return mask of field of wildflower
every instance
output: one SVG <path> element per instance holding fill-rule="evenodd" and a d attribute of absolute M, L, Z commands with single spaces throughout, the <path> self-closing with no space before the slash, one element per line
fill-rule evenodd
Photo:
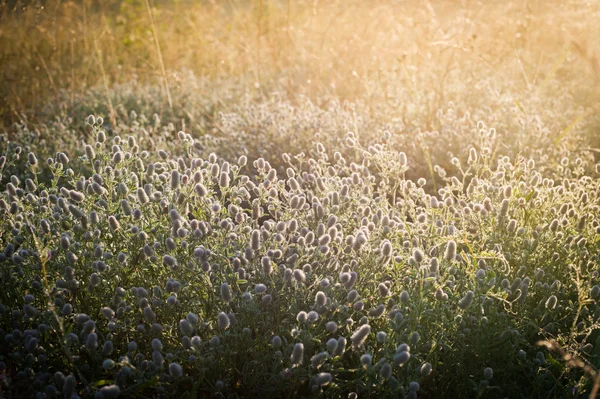
<path fill-rule="evenodd" d="M 483 398 L 600 398 L 600 89 L 600 5 L 593 1 L 461 1 L 123 0 L 43 1 L 3 0 L 0 9 L 0 397 L 13 398 Z"/>

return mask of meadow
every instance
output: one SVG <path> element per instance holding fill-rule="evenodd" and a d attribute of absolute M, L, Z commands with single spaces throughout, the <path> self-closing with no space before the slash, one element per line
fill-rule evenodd
<path fill-rule="evenodd" d="M 0 10 L 0 396 L 47 398 L 181 397 L 466 398 L 600 398 L 600 80 L 600 5 L 592 1 L 328 1 L 256 0 L 252 1 L 130 0 L 36 1 L 4 0 Z"/>

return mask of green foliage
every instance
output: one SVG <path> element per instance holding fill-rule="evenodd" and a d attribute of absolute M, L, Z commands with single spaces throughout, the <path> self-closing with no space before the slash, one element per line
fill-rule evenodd
<path fill-rule="evenodd" d="M 581 365 L 598 368 L 598 249 L 600 222 L 598 177 L 584 158 L 563 159 L 550 178 L 541 174 L 533 160 L 493 155 L 491 130 L 479 123 L 480 151 L 470 147 L 468 161 L 452 160 L 447 171 L 436 165 L 438 191 L 433 196 L 424 177 L 414 182 L 406 177 L 416 159 L 400 152 L 386 132 L 363 149 L 356 134 L 348 133 L 336 153 L 317 141 L 305 155 L 282 154 L 278 170 L 261 157 L 248 164 L 244 155 L 233 163 L 203 150 L 204 143 L 183 132 L 176 134 L 133 114 L 130 126 L 119 127 L 130 135 L 107 137 L 98 118 L 90 117 L 92 143 L 69 157 L 61 151 L 44 161 L 11 146 L 3 167 L 0 237 L 1 314 L 3 391 L 107 397 L 120 393 L 129 396 L 312 396 L 337 397 L 355 392 L 362 396 L 486 397 L 579 397 L 589 394 L 592 383 Z M 567 355 L 581 363 L 560 360 Z"/>

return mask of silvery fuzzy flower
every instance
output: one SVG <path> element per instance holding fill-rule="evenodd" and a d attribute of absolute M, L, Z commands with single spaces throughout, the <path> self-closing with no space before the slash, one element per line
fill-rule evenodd
<path fill-rule="evenodd" d="M 156 316 L 153 310 L 148 306 L 143 309 L 143 314 L 144 318 L 148 323 L 152 323 L 156 320 Z"/>
<path fill-rule="evenodd" d="M 244 155 L 243 155 L 239 157 L 237 163 L 240 168 L 246 166 L 247 162 L 247 157 Z"/>
<path fill-rule="evenodd" d="M 372 355 L 368 354 L 363 354 L 360 358 L 360 363 L 365 367 L 367 367 L 371 365 L 372 363 Z"/>
<path fill-rule="evenodd" d="M 26 336 L 25 345 L 26 352 L 33 353 L 37 350 L 39 343 L 39 342 L 38 338 L 31 336 Z"/>
<path fill-rule="evenodd" d="M 198 336 L 193 336 L 191 339 L 191 344 L 195 347 L 200 347 L 200 346 L 202 342 L 201 338 Z"/>
<path fill-rule="evenodd" d="M 178 265 L 177 259 L 172 256 L 168 255 L 164 255 L 163 258 L 163 265 L 170 267 L 172 269 L 176 269 Z"/>
<path fill-rule="evenodd" d="M 214 336 L 210 338 L 209 343 L 211 346 L 215 347 L 219 345 L 220 343 L 220 338 L 218 336 Z"/>
<path fill-rule="evenodd" d="M 88 159 L 89 161 L 94 160 L 96 156 L 93 147 L 90 145 L 85 145 L 85 152 Z"/>
<path fill-rule="evenodd" d="M 309 311 L 307 314 L 307 322 L 311 324 L 314 324 L 319 318 L 319 314 L 315 311 Z"/>
<path fill-rule="evenodd" d="M 176 242 L 170 237 L 168 237 L 165 241 L 165 246 L 166 246 L 168 250 L 172 251 L 176 250 L 177 246 Z M 168 265 L 172 267 L 177 264 L 176 259 L 174 265 Z M 168 255 L 164 256 L 167 257 Z"/>
<path fill-rule="evenodd" d="M 422 376 L 426 376 L 430 374 L 432 370 L 432 366 L 431 363 L 426 362 L 422 364 L 420 368 L 420 373 Z"/>
<path fill-rule="evenodd" d="M 180 214 L 179 213 L 176 209 L 171 209 L 168 214 L 170 219 L 173 221 L 180 220 L 181 218 Z"/>
<path fill-rule="evenodd" d="M 130 341 L 127 346 L 128 350 L 128 351 L 132 352 L 137 351 L 138 346 L 136 341 Z"/>
<path fill-rule="evenodd" d="M 85 195 L 81 192 L 73 190 L 69 190 L 69 196 L 72 201 L 80 203 L 84 201 L 85 197 Z"/>
<path fill-rule="evenodd" d="M 358 277 L 358 274 L 355 272 L 350 272 L 350 280 L 346 283 L 344 284 L 345 288 L 349 290 L 352 289 L 352 288 L 356 282 Z"/>
<path fill-rule="evenodd" d="M 162 351 L 163 347 L 163 345 L 162 343 L 158 338 L 154 338 L 151 343 L 152 349 L 155 351 Z"/>
<path fill-rule="evenodd" d="M 453 240 L 451 240 L 447 243 L 444 255 L 444 259 L 448 261 L 453 261 L 456 256 L 456 242 Z"/>
<path fill-rule="evenodd" d="M 376 333 L 376 338 L 379 343 L 382 343 L 386 341 L 387 337 L 387 333 L 383 331 L 380 331 Z"/>
<path fill-rule="evenodd" d="M 351 290 L 347 295 L 347 300 L 351 302 L 355 302 L 354 301 L 359 298 L 357 297 L 359 296 L 358 291 L 354 290 Z"/>
<path fill-rule="evenodd" d="M 353 309 L 356 311 L 362 311 L 364 308 L 364 303 L 361 299 L 353 304 Z"/>
<path fill-rule="evenodd" d="M 375 308 L 373 308 L 369 310 L 369 316 L 375 318 L 379 317 L 384 314 L 385 309 L 385 305 L 384 304 L 380 304 Z"/>
<path fill-rule="evenodd" d="M 338 341 L 334 338 L 330 338 L 327 342 L 326 345 L 328 352 L 334 355 L 338 345 Z"/>
<path fill-rule="evenodd" d="M 400 295 L 400 301 L 404 303 L 408 302 L 410 298 L 408 292 L 406 291 L 402 291 L 402 293 Z"/>
<path fill-rule="evenodd" d="M 193 325 L 197 325 L 199 322 L 200 321 L 198 316 L 195 314 L 191 312 L 189 312 L 186 316 L 187 321 L 188 321 Z"/>
<path fill-rule="evenodd" d="M 227 282 L 221 284 L 220 288 L 220 292 L 221 298 L 224 302 L 231 302 L 232 298 L 232 295 L 231 290 Z"/>
<path fill-rule="evenodd" d="M 299 269 L 295 269 L 293 272 L 293 275 L 296 281 L 300 283 L 304 282 L 306 279 L 306 277 L 305 272 Z"/>
<path fill-rule="evenodd" d="M 111 215 L 110 217 L 109 215 L 108 222 L 110 227 L 113 232 L 119 230 L 120 226 L 120 224 L 116 217 Z"/>
<path fill-rule="evenodd" d="M 418 248 L 415 248 L 413 251 L 413 257 L 416 261 L 416 262 L 420 264 L 423 260 L 424 259 L 424 255 L 422 251 Z"/>
<path fill-rule="evenodd" d="M 58 154 L 57 152 L 57 160 L 64 165 L 68 164 L 70 160 L 69 159 L 67 155 L 63 152 L 59 152 Z"/>
<path fill-rule="evenodd" d="M 323 372 L 316 375 L 316 382 L 318 386 L 325 386 L 329 384 L 333 379 L 332 375 L 329 373 Z"/>
<path fill-rule="evenodd" d="M 219 186 L 223 188 L 229 187 L 230 183 L 230 178 L 229 173 L 228 173 L 224 171 L 220 173 L 219 180 Z"/>
<path fill-rule="evenodd" d="M 70 345 L 74 345 L 78 343 L 79 339 L 77 335 L 73 333 L 68 333 L 65 338 L 68 344 L 69 343 Z"/>
<path fill-rule="evenodd" d="M 511 219 L 508 224 L 507 227 L 507 231 L 511 233 L 513 233 L 517 230 L 518 224 L 517 226 L 517 222 L 515 219 Z"/>
<path fill-rule="evenodd" d="M 85 320 L 87 318 L 84 325 L 83 326 L 82 330 L 84 334 L 88 334 L 94 332 L 96 327 L 96 325 L 94 321 L 89 319 L 89 316 L 85 315 L 83 316 L 87 316 L 81 318 Z"/>
<path fill-rule="evenodd" d="M 162 325 L 157 323 L 153 323 L 151 326 L 151 330 L 153 334 L 157 335 L 161 333 L 162 333 L 163 329 Z"/>
<path fill-rule="evenodd" d="M 392 253 L 392 245 L 390 241 L 388 240 L 384 240 L 381 245 L 381 251 L 382 255 L 386 257 L 390 257 Z"/>
<path fill-rule="evenodd" d="M 320 367 L 329 357 L 329 354 L 326 352 L 320 352 L 312 357 L 311 360 L 312 367 L 316 369 Z"/>
<path fill-rule="evenodd" d="M 401 344 L 396 347 L 396 351 L 397 353 L 405 351 L 408 352 L 410 352 L 410 346 L 408 344 L 404 343 Z"/>
<path fill-rule="evenodd" d="M 411 381 L 409 384 L 409 393 L 415 393 L 420 389 L 420 385 L 419 383 L 415 381 Z"/>
<path fill-rule="evenodd" d="M 411 336 L 409 343 L 414 346 L 419 342 L 420 338 L 420 334 L 418 332 L 414 332 Z"/>
<path fill-rule="evenodd" d="M 179 378 L 183 376 L 183 370 L 182 366 L 177 363 L 171 363 L 168 368 L 170 376 L 174 378 Z"/>
<path fill-rule="evenodd" d="M 25 304 L 27 305 L 24 305 L 23 310 L 24 314 L 25 314 L 30 317 L 34 317 L 37 316 L 38 312 L 37 308 L 29 304 Z"/>
<path fill-rule="evenodd" d="M 90 333 L 87 337 L 86 339 L 86 343 L 85 344 L 87 348 L 91 350 L 95 350 L 97 348 L 98 344 L 97 340 L 98 338 L 96 333 Z"/>
<path fill-rule="evenodd" d="M 275 347 L 280 347 L 282 345 L 282 341 L 280 337 L 277 335 L 271 339 L 271 345 Z"/>
<path fill-rule="evenodd" d="M 327 297 L 324 292 L 320 291 L 318 291 L 315 297 L 315 304 L 318 306 L 325 306 L 325 305 L 327 301 Z"/>
<path fill-rule="evenodd" d="M 361 326 L 352 334 L 352 335 L 350 339 L 352 343 L 353 347 L 356 350 L 362 346 L 366 340 L 371 331 L 371 327 L 369 324 L 365 324 Z"/>
<path fill-rule="evenodd" d="M 109 370 L 115 367 L 115 362 L 111 359 L 105 359 L 102 364 L 103 369 L 108 370 Z"/>
<path fill-rule="evenodd" d="M 68 250 L 70 246 L 70 240 L 68 235 L 62 235 L 60 239 L 60 245 L 63 250 Z"/>
<path fill-rule="evenodd" d="M 550 309 L 551 310 L 555 308 L 557 303 L 557 297 L 554 295 L 552 295 L 546 300 L 545 305 L 546 309 Z"/>
<path fill-rule="evenodd" d="M 272 297 L 270 294 L 265 294 L 261 299 L 261 303 L 264 305 L 269 305 L 272 301 L 273 298 Z"/>
<path fill-rule="evenodd" d="M 118 385 L 114 384 L 112 385 L 108 385 L 103 387 L 98 391 L 101 395 L 102 398 L 106 399 L 110 399 L 119 397 L 121 393 L 120 387 Z"/>
<path fill-rule="evenodd" d="M 387 285 L 383 283 L 380 283 L 378 286 L 378 291 L 380 296 L 385 297 L 389 295 L 389 289 Z"/>
<path fill-rule="evenodd" d="M 271 259 L 267 256 L 264 256 L 262 259 L 261 264 L 262 262 L 262 270 L 263 274 L 267 275 L 271 274 L 272 270 L 272 263 Z"/>
<path fill-rule="evenodd" d="M 491 380 L 493 377 L 493 369 L 489 367 L 488 367 L 484 369 L 484 376 L 486 380 Z"/>
<path fill-rule="evenodd" d="M 34 154 L 35 153 L 29 152 L 27 156 L 28 160 L 28 164 L 35 167 L 36 166 L 38 165 L 38 161 L 36 155 Z"/>
<path fill-rule="evenodd" d="M 328 332 L 329 332 L 332 334 L 336 332 L 338 328 L 337 323 L 334 322 L 334 321 L 330 321 L 326 323 L 325 326 Z"/>
<path fill-rule="evenodd" d="M 179 187 L 181 179 L 181 176 L 178 170 L 174 169 L 171 172 L 171 176 L 170 180 L 171 184 L 171 190 L 175 190 Z"/>
<path fill-rule="evenodd" d="M 104 316 L 107 320 L 111 320 L 115 316 L 115 312 L 109 307 L 103 307 L 102 310 L 102 312 Z"/>
<path fill-rule="evenodd" d="M 474 292 L 469 290 L 461 300 L 459 300 L 458 305 L 463 310 L 468 308 L 471 304 L 473 300 L 474 296 Z"/>
<path fill-rule="evenodd" d="M 253 250 L 257 250 L 260 248 L 261 242 L 261 235 L 259 230 L 253 230 L 251 236 L 251 247 Z"/>
<path fill-rule="evenodd" d="M 138 200 L 142 205 L 147 204 L 150 200 L 147 194 L 144 190 L 143 188 L 138 188 L 137 193 Z"/>
<path fill-rule="evenodd" d="M 169 154 L 165 151 L 161 149 L 159 149 L 158 152 L 159 157 L 163 160 L 167 160 L 169 158 Z"/>
<path fill-rule="evenodd" d="M 163 356 L 160 351 L 156 350 L 154 350 L 152 354 L 152 361 L 155 367 L 160 369 L 162 367 L 164 360 Z"/>
<path fill-rule="evenodd" d="M 544 270 L 542 269 L 538 269 L 535 274 L 534 276 L 535 280 L 542 280 L 545 274 Z"/>
<path fill-rule="evenodd" d="M 194 186 L 194 190 L 197 196 L 201 198 L 206 197 L 208 193 L 208 192 L 207 188 L 203 184 L 199 182 Z"/>
<path fill-rule="evenodd" d="M 267 287 L 263 284 L 260 283 L 255 286 L 255 292 L 258 294 L 262 294 L 266 292 L 267 291 Z"/>
<path fill-rule="evenodd" d="M 61 310 L 61 315 L 66 316 L 70 315 L 73 311 L 73 308 L 71 304 L 68 303 L 64 305 L 63 306 Z"/>
<path fill-rule="evenodd" d="M 223 312 L 219 312 L 217 320 L 219 328 L 224 330 L 228 328 L 230 325 L 230 320 L 227 314 Z"/>
<path fill-rule="evenodd" d="M 346 351 L 346 342 L 347 344 L 346 338 L 342 337 L 339 337 L 337 346 L 335 349 L 334 355 L 337 356 L 343 356 L 345 351 Z"/>
<path fill-rule="evenodd" d="M 299 323 L 306 323 L 307 319 L 307 314 L 305 311 L 301 311 L 297 314 L 296 318 Z"/>
<path fill-rule="evenodd" d="M 248 301 L 252 300 L 252 294 L 249 292 L 247 291 L 243 293 L 241 297 L 244 301 Z"/>
<path fill-rule="evenodd" d="M 183 335 L 191 335 L 193 332 L 193 327 L 191 323 L 186 319 L 181 319 L 179 322 L 179 326 L 180 330 Z"/>
<path fill-rule="evenodd" d="M 434 257 L 430 259 L 430 265 L 429 267 L 431 272 L 437 274 L 439 270 L 439 261 L 437 257 Z"/>
<path fill-rule="evenodd" d="M 296 343 L 293 348 L 291 356 L 290 355 L 291 364 L 295 366 L 299 365 L 302 363 L 304 354 L 304 345 L 301 343 Z"/>
<path fill-rule="evenodd" d="M 394 355 L 393 360 L 394 364 L 398 366 L 398 365 L 401 366 L 408 362 L 411 356 L 410 357 L 410 352 L 406 351 L 400 351 L 402 352 L 398 352 Z"/>
<path fill-rule="evenodd" d="M 381 367 L 381 368 L 379 372 L 382 378 L 383 377 L 385 379 L 389 379 L 392 375 L 392 367 L 389 362 L 385 362 Z"/>

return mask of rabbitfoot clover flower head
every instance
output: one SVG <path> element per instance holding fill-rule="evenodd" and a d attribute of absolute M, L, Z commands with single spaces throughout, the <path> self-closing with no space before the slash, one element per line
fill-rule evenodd
<path fill-rule="evenodd" d="M 361 347 L 362 347 L 371 331 L 371 326 L 367 324 L 364 324 L 355 331 L 352 335 L 350 339 L 352 343 L 354 349 L 357 350 Z"/>
<path fill-rule="evenodd" d="M 296 343 L 293 348 L 291 356 L 291 363 L 293 366 L 297 366 L 301 364 L 303 359 L 304 353 L 304 345 L 301 343 Z"/>
<path fill-rule="evenodd" d="M 492 368 L 488 367 L 487 366 L 484 370 L 484 376 L 486 380 L 490 380 L 492 379 L 494 374 Z"/>

